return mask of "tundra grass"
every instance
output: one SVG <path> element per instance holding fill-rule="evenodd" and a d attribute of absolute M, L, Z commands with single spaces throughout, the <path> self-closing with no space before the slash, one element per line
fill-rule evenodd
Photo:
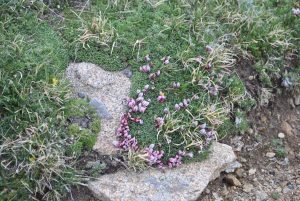
<path fill-rule="evenodd" d="M 21 3 L 9 3 L 0 5 L 0 53 L 0 157 L 1 161 L 0 170 L 0 200 L 60 200 L 63 195 L 70 191 L 71 185 L 78 184 L 83 181 L 83 175 L 81 171 L 75 169 L 75 165 L 84 150 L 90 150 L 95 141 L 96 134 L 100 129 L 94 114 L 89 108 L 88 103 L 76 100 L 70 99 L 70 89 L 67 83 L 63 78 L 63 72 L 69 62 L 69 56 L 64 46 L 62 38 L 46 23 L 41 22 L 37 17 L 36 12 L 26 5 Z M 80 116 L 81 115 L 88 115 L 93 125 L 92 127 L 69 132 L 71 126 L 67 118 Z M 82 112 L 77 114 L 70 113 L 75 110 Z"/>
<path fill-rule="evenodd" d="M 236 72 L 237 61 L 244 60 L 251 60 L 256 64 L 252 71 L 257 73 L 262 87 L 269 88 L 277 87 L 278 80 L 282 79 L 287 66 L 286 54 L 295 55 L 299 50 L 299 34 L 296 30 L 299 25 L 299 17 L 293 15 L 290 9 L 299 6 L 295 1 L 192 1 L 186 0 L 168 1 L 91 1 L 91 5 L 77 10 L 68 8 L 64 10 L 66 20 L 62 27 L 62 35 L 68 42 L 72 59 L 76 61 L 87 61 L 95 63 L 108 70 L 119 70 L 130 66 L 133 72 L 131 96 L 136 96 L 138 90 L 142 90 L 145 85 L 149 84 L 155 88 L 145 95 L 145 99 L 151 99 L 151 103 L 146 112 L 135 116 L 143 119 L 143 125 L 131 124 L 131 134 L 137 138 L 142 147 L 146 147 L 151 144 L 155 144 L 166 153 L 165 159 L 176 154 L 180 150 L 194 149 L 190 145 L 196 143 L 181 132 L 175 132 L 170 136 L 166 136 L 155 127 L 154 121 L 156 117 L 166 117 L 163 111 L 165 107 L 173 112 L 175 104 L 196 94 L 200 97 L 199 101 L 191 104 L 189 110 L 182 110 L 173 115 L 168 121 L 179 121 L 182 126 L 192 124 L 194 120 L 198 123 L 207 123 L 210 128 L 218 132 L 218 139 L 235 132 L 244 133 L 248 127 L 245 113 L 255 105 L 255 99 L 246 92 L 246 88 Z M 154 64 L 152 71 L 161 70 L 161 75 L 153 82 L 149 81 L 147 74 L 139 72 L 139 67 L 145 64 L 143 57 L 149 54 Z M 217 96 L 211 96 L 207 90 L 202 87 L 207 82 L 219 82 L 220 91 Z M 208 71 L 203 67 L 206 63 L 199 65 L 189 62 L 201 55 L 206 62 L 213 61 L 214 65 L 212 71 Z M 156 99 L 160 91 L 165 93 L 167 100 L 164 104 L 157 103 Z M 217 108 L 219 116 L 206 117 L 209 108 Z M 163 66 L 161 59 L 166 56 L 171 56 L 170 64 Z M 204 50 L 207 45 L 215 49 L 215 54 L 209 54 Z M 171 86 L 173 82 L 181 82 L 181 87 L 175 91 Z M 220 74 L 223 78 L 218 80 Z M 298 81 L 294 80 L 296 86 Z"/>

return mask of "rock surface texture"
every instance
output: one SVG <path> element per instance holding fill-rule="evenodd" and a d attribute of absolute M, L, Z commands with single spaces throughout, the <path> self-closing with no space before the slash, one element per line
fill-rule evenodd
<path fill-rule="evenodd" d="M 112 143 L 115 139 L 115 131 L 119 124 L 120 118 L 122 114 L 126 111 L 126 107 L 122 103 L 123 100 L 129 96 L 130 89 L 131 83 L 129 79 L 121 72 L 109 72 L 102 69 L 98 66 L 90 63 L 70 63 L 66 71 L 66 76 L 70 81 L 75 91 L 75 94 L 81 94 L 81 98 L 86 96 L 82 94 L 85 94 L 91 100 L 90 104 L 96 109 L 98 114 L 101 118 L 101 132 L 99 133 L 97 141 L 94 147 L 94 149 L 104 155 L 114 154 L 116 150 Z"/>
<path fill-rule="evenodd" d="M 188 201 L 196 200 L 201 194 L 210 181 L 216 179 L 219 175 L 221 171 L 223 171 L 235 161 L 236 157 L 231 147 L 227 145 L 218 143 L 217 142 L 212 145 L 212 150 L 207 160 L 197 163 L 184 164 L 178 168 L 172 169 L 168 169 L 164 172 L 156 169 L 152 169 L 139 173 L 127 171 L 121 171 L 114 174 L 110 174 L 102 176 L 97 180 L 89 183 L 89 188 L 94 194 L 98 198 L 103 201 Z"/>

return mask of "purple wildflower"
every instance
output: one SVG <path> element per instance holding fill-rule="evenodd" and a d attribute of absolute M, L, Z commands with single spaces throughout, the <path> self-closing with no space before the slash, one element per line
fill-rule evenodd
<path fill-rule="evenodd" d="M 149 64 L 143 66 L 141 66 L 140 69 L 141 72 L 148 73 L 150 72 L 151 68 Z"/>
<path fill-rule="evenodd" d="M 205 48 L 205 50 L 209 53 L 211 53 L 213 50 L 214 49 L 210 46 L 208 44 Z"/>
<path fill-rule="evenodd" d="M 300 16 L 300 8 L 292 8 L 292 13 L 296 16 Z"/>
<path fill-rule="evenodd" d="M 163 112 L 166 114 L 170 113 L 169 112 L 169 109 L 168 108 L 164 108 Z"/>
<path fill-rule="evenodd" d="M 174 87 L 172 88 L 178 89 L 180 87 L 180 83 L 178 82 L 173 82 L 172 86 Z"/>
<path fill-rule="evenodd" d="M 144 151 L 147 155 L 147 161 L 150 166 L 156 165 L 161 166 L 163 166 L 161 159 L 163 157 L 164 153 L 164 151 L 155 151 L 154 148 L 154 144 L 151 144 L 150 146 L 144 149 Z"/>
<path fill-rule="evenodd" d="M 148 53 L 144 58 L 145 61 L 147 62 L 151 61 L 151 59 Z"/>
<path fill-rule="evenodd" d="M 159 96 L 157 97 L 157 101 L 160 103 L 162 103 L 166 101 L 166 95 L 165 97 L 164 93 L 160 92 Z"/>
<path fill-rule="evenodd" d="M 155 126 L 156 128 L 160 128 L 164 123 L 164 119 L 161 117 L 157 117 L 155 120 Z"/>
<path fill-rule="evenodd" d="M 170 61 L 169 61 L 171 57 L 169 56 L 165 56 L 167 57 L 164 57 L 160 60 L 162 60 L 164 65 L 166 65 L 170 63 Z"/>
<path fill-rule="evenodd" d="M 180 110 L 180 108 L 179 104 L 175 104 L 174 108 L 176 111 Z"/>
<path fill-rule="evenodd" d="M 176 155 L 176 156 L 172 158 L 173 157 L 169 158 L 168 164 L 169 168 L 172 168 L 177 167 L 182 164 L 182 160 L 181 162 L 183 155 L 184 157 L 185 153 L 184 151 L 179 151 Z"/>

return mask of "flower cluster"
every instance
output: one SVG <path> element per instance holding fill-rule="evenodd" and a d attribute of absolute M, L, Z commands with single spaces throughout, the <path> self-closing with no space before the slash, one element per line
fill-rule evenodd
<path fill-rule="evenodd" d="M 207 127 L 206 123 L 199 125 L 200 133 L 201 135 L 205 136 L 206 142 L 205 144 L 207 145 L 208 144 L 214 139 L 215 139 L 215 131 L 212 130 L 208 128 Z"/>
<path fill-rule="evenodd" d="M 146 159 L 148 163 L 150 166 L 157 165 L 158 165 L 159 168 L 162 168 L 163 166 L 163 164 L 161 160 L 164 155 L 164 151 L 156 151 L 155 152 L 154 147 L 156 145 L 152 144 L 150 146 L 144 149 L 144 151 L 147 155 L 147 159 Z"/>
<path fill-rule="evenodd" d="M 159 71 L 161 70 L 158 70 L 154 73 L 149 74 L 149 78 L 150 80 L 154 80 L 158 77 L 159 77 L 161 72 Z"/>
<path fill-rule="evenodd" d="M 168 163 L 168 167 L 171 168 L 177 167 L 182 164 L 182 157 L 185 156 L 185 152 L 184 151 L 180 151 L 175 155 L 177 156 L 169 158 Z"/>
<path fill-rule="evenodd" d="M 144 94 L 145 93 L 141 92 L 137 95 L 139 96 L 135 99 L 132 98 L 128 99 L 127 104 L 127 105 L 129 108 L 129 112 L 139 112 L 143 113 L 145 112 L 147 108 L 150 103 L 150 101 L 146 101 L 144 98 Z"/>
<path fill-rule="evenodd" d="M 172 85 L 174 89 L 178 89 L 180 87 L 180 83 L 178 82 L 173 82 L 173 84 Z"/>
<path fill-rule="evenodd" d="M 190 99 L 184 99 L 183 101 L 177 104 L 175 104 L 174 109 L 177 111 L 181 109 L 184 109 L 188 107 L 191 101 Z"/>
<path fill-rule="evenodd" d="M 136 139 L 130 135 L 130 131 L 128 123 L 129 117 L 129 115 L 128 114 L 124 114 L 121 118 L 121 123 L 119 127 L 116 132 L 116 134 L 118 137 L 118 141 L 114 141 L 113 144 L 118 148 L 128 151 L 129 149 L 134 150 L 136 151 L 138 148 L 138 143 Z"/>
<path fill-rule="evenodd" d="M 152 64 L 147 64 L 142 66 L 141 65 L 140 70 L 141 72 L 148 73 L 151 71 Z"/>
<path fill-rule="evenodd" d="M 164 57 L 160 60 L 162 60 L 164 65 L 166 65 L 170 63 L 170 61 L 169 61 L 171 57 L 169 56 L 165 56 L 167 57 Z"/>

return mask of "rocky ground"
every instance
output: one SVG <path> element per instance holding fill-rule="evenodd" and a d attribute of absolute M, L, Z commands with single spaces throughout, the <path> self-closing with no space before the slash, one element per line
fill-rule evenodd
<path fill-rule="evenodd" d="M 289 104 L 289 94 L 283 94 L 282 96 L 275 98 L 273 102 L 267 107 L 256 109 L 250 113 L 250 117 L 251 129 L 245 134 L 226 139 L 224 143 L 230 144 L 234 148 L 242 167 L 237 169 L 233 174 L 225 174 L 210 184 L 199 200 L 207 201 L 216 200 L 233 200 L 237 201 L 252 200 L 262 201 L 267 200 L 293 201 L 300 200 L 300 133 L 300 107 L 294 107 L 295 104 Z"/>

